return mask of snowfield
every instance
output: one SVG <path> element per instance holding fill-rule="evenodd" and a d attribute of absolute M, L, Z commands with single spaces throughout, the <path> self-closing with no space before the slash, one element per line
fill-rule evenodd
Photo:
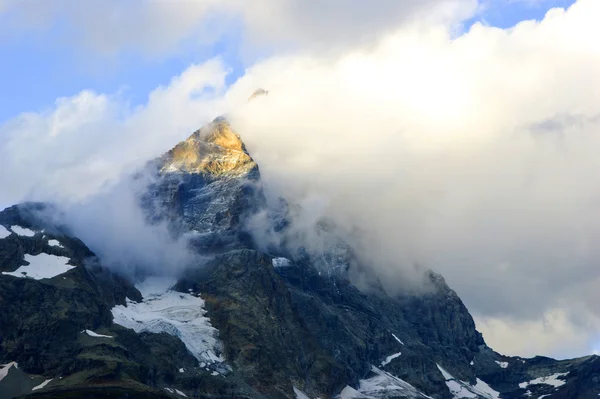
<path fill-rule="evenodd" d="M 24 258 L 30 264 L 27 266 L 22 266 L 12 272 L 2 272 L 3 275 L 9 275 L 20 278 L 32 278 L 37 280 L 53 278 L 75 268 L 75 266 L 68 265 L 70 258 L 42 253 L 38 255 L 32 255 L 26 254 Z"/>
<path fill-rule="evenodd" d="M 7 237 L 12 233 L 4 227 L 5 226 L 0 225 L 0 239 L 3 239 Z"/>
<path fill-rule="evenodd" d="M 143 296 L 143 301 L 139 303 L 127 299 L 127 306 L 117 305 L 111 310 L 116 324 L 132 329 L 137 332 L 166 333 L 176 336 L 183 342 L 191 354 L 200 362 L 211 364 L 224 362 L 223 358 L 219 356 L 221 345 L 217 338 L 218 332 L 211 324 L 209 318 L 205 316 L 204 301 L 199 297 L 186 293 L 177 292 L 170 289 L 176 281 L 162 278 L 150 278 L 136 286 Z"/>
<path fill-rule="evenodd" d="M 9 228 L 13 231 L 13 232 L 20 236 L 33 237 L 36 233 L 35 231 L 25 228 L 18 226 L 14 226 L 14 225 Z"/>

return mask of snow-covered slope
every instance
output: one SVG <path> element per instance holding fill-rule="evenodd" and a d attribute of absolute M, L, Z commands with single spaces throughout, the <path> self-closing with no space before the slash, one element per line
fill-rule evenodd
<path fill-rule="evenodd" d="M 68 264 L 71 259 L 64 257 L 42 253 L 37 255 L 24 254 L 24 260 L 30 264 L 28 265 L 19 267 L 18 269 L 12 272 L 2 272 L 2 274 L 22 278 L 32 278 L 37 280 L 53 278 L 67 272 L 75 267 Z"/>
<path fill-rule="evenodd" d="M 200 363 L 208 365 L 221 363 L 225 360 L 220 356 L 221 345 L 218 339 L 218 331 L 212 326 L 204 308 L 204 302 L 198 294 L 176 292 L 170 288 L 177 282 L 173 279 L 152 277 L 135 286 L 143 296 L 142 302 L 137 302 L 127 299 L 127 306 L 117 305 L 112 310 L 115 323 L 139 332 L 166 333 L 176 336 L 184 343 L 189 351 Z"/>

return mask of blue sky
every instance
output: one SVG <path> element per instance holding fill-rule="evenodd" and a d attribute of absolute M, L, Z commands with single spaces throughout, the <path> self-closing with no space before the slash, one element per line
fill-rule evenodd
<path fill-rule="evenodd" d="M 475 18 L 476 20 L 480 20 L 492 26 L 503 28 L 508 28 L 522 21 L 534 19 L 538 20 L 542 19 L 546 12 L 550 9 L 556 7 L 567 8 L 574 3 L 574 0 L 496 0 L 491 2 L 482 15 Z"/>
<path fill-rule="evenodd" d="M 193 49 L 184 48 L 166 56 L 148 56 L 138 52 L 127 50 L 114 55 L 98 55 L 64 41 L 64 31 L 57 24 L 47 31 L 33 30 L 21 30 L 0 36 L 0 74 L 3 78 L 0 84 L 0 123 L 23 112 L 33 111 L 38 112 L 50 107 L 58 97 L 70 96 L 87 89 L 100 93 L 122 93 L 135 105 L 144 102 L 149 92 L 160 85 L 167 84 L 172 77 L 180 73 L 190 64 L 203 61 L 214 56 L 221 56 L 232 70 L 228 78 L 229 84 L 242 74 L 245 64 L 240 52 L 240 31 L 235 31 L 220 38 L 215 44 Z M 510 2 L 506 0 L 492 0 L 483 13 L 466 22 L 466 27 L 477 21 L 503 28 L 510 27 L 521 21 L 531 19 L 541 19 L 551 7 L 568 7 L 574 0 L 539 0 Z"/>
<path fill-rule="evenodd" d="M 243 72 L 244 68 L 239 49 L 240 37 L 241 32 L 236 28 L 209 45 L 195 46 L 193 50 L 184 43 L 174 54 L 162 55 L 148 55 L 138 51 L 127 50 L 112 54 L 103 54 L 74 45 L 65 39 L 65 32 L 56 26 L 45 32 L 35 30 L 10 33 L 4 37 L 0 36 L 0 76 L 5 77 L 0 84 L 0 124 L 22 112 L 39 112 L 53 105 L 57 98 L 71 96 L 83 90 L 112 94 L 118 92 L 128 98 L 134 106 L 145 102 L 149 93 L 158 86 L 164 85 L 192 64 L 199 63 L 216 56 L 220 57 L 232 69 L 226 81 L 231 84 Z"/>

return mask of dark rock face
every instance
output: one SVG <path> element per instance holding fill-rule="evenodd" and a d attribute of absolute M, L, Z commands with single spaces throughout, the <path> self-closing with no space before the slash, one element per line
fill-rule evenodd
<path fill-rule="evenodd" d="M 169 397 L 159 388 L 175 383 L 192 388 L 199 385 L 193 377 L 198 372 L 197 362 L 179 339 L 167 334 L 138 334 L 114 324 L 111 308 L 118 304 L 125 304 L 125 298 L 141 301 L 141 295 L 130 283 L 103 268 L 93 253 L 80 241 L 64 234 L 54 226 L 42 226 L 44 222 L 34 217 L 30 210 L 40 204 L 27 204 L 23 206 L 9 208 L 0 214 L 0 226 L 11 231 L 19 231 L 18 227 L 27 228 L 31 236 L 12 234 L 0 240 L 0 272 L 11 272 L 25 263 L 24 256 L 45 254 L 67 257 L 74 268 L 50 278 L 36 279 L 0 274 L 0 364 L 18 363 L 13 369 L 25 374 L 21 379 L 12 376 L 13 370 L 0 381 L 0 399 L 9 398 L 28 393 L 41 397 L 87 397 L 99 389 L 92 386 L 107 387 L 106 397 L 122 397 L 124 391 L 135 397 Z M 32 391 L 33 387 L 42 383 L 46 379 L 53 379 L 46 390 L 53 392 Z M 82 333 L 87 329 L 112 338 L 95 337 Z M 61 247 L 48 245 L 52 239 L 58 241 Z M 178 368 L 189 368 L 190 373 L 179 373 Z"/>
<path fill-rule="evenodd" d="M 319 253 L 289 244 L 295 239 L 288 232 L 290 207 L 284 200 L 271 216 L 271 229 L 282 237 L 280 244 L 260 248 L 246 229 L 248 219 L 267 208 L 261 186 L 259 170 L 240 139 L 222 117 L 193 135 L 147 167 L 151 182 L 140 200 L 150 223 L 167 222 L 174 235 L 189 237 L 190 248 L 212 259 L 206 264 L 188 269 L 171 288 L 171 301 L 145 292 L 102 266 L 102 261 L 57 221 L 55 209 L 46 204 L 25 204 L 0 211 L 0 339 L 0 399 L 22 396 L 44 398 L 172 398 L 176 397 L 217 398 L 318 398 L 427 398 L 446 399 L 462 397 L 495 398 L 551 397 L 556 398 L 593 398 L 600 392 L 600 364 L 596 356 L 566 361 L 538 357 L 529 359 L 502 356 L 487 347 L 462 301 L 437 273 L 426 272 L 424 277 L 432 288 L 428 292 L 388 295 L 373 275 L 371 288 L 360 290 L 351 283 L 350 269 L 369 270 L 357 260 L 353 248 L 336 237 L 333 223 L 323 220 L 315 229 L 328 245 Z M 224 360 L 209 365 L 199 360 L 190 347 L 209 345 L 215 327 Z M 145 329 L 129 329 L 115 323 L 114 307 L 131 312 L 132 326 L 145 325 Z M 199 309 L 180 306 L 186 299 Z M 185 334 L 196 323 L 195 335 Z M 135 306 L 146 309 L 144 313 L 134 313 Z M 40 266 L 46 274 L 33 273 Z M 207 315 L 211 323 L 200 322 Z"/>

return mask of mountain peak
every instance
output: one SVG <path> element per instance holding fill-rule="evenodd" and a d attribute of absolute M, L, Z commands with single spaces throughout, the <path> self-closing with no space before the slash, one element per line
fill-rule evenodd
<path fill-rule="evenodd" d="M 234 132 L 230 124 L 224 117 L 221 117 L 216 119 L 204 129 L 200 129 L 191 136 L 197 135 L 198 140 L 213 144 L 229 150 L 240 151 L 247 153 L 243 142 L 238 134 Z"/>
<path fill-rule="evenodd" d="M 198 130 L 186 139 L 178 144 L 162 157 L 163 162 L 161 172 L 168 173 L 179 172 L 196 173 L 215 176 L 230 174 L 236 175 L 247 173 L 257 166 L 248 153 L 240 137 L 232 128 L 228 121 L 224 117 L 220 117 Z"/>
<path fill-rule="evenodd" d="M 254 92 L 248 99 L 248 101 L 251 101 L 258 97 L 266 95 L 270 94 L 269 93 L 269 91 L 261 88 L 259 88 L 254 91 Z"/>

